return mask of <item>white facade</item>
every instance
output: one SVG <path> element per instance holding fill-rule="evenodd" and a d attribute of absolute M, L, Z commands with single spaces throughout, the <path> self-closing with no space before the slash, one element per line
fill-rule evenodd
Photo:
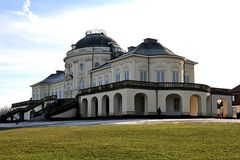
<path fill-rule="evenodd" d="M 72 48 L 66 55 L 64 59 L 65 65 L 64 77 L 61 79 L 62 73 L 57 72 L 55 76 L 60 74 L 59 80 L 46 83 L 38 83 L 32 86 L 32 96 L 33 100 L 37 100 L 49 95 L 57 95 L 58 98 L 78 98 L 79 105 L 77 110 L 70 110 L 69 113 L 75 112 L 82 117 L 111 116 L 134 115 L 140 116 L 145 115 L 155 115 L 159 113 L 157 111 L 160 107 L 162 115 L 171 116 L 220 116 L 217 112 L 219 107 L 216 101 L 221 100 L 222 104 L 224 117 L 231 117 L 232 113 L 231 96 L 228 90 L 224 89 L 212 88 L 206 85 L 198 84 L 194 84 L 194 65 L 197 63 L 175 54 L 163 46 L 154 39 L 145 39 L 143 43 L 136 47 L 132 47 L 128 52 L 123 52 L 114 40 L 101 33 L 93 32 L 89 32 L 85 37 L 72 46 Z M 68 112 L 62 114 L 65 118 Z"/>

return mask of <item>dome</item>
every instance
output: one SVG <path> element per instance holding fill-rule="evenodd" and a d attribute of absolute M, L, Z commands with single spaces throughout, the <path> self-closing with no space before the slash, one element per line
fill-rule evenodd
<path fill-rule="evenodd" d="M 95 31 L 88 31 L 86 32 L 86 36 L 78 41 L 74 46 L 75 46 L 74 49 L 89 47 L 109 47 L 109 44 L 117 44 L 113 39 L 107 36 L 105 32 L 101 30 L 102 31 L 97 30 L 99 31 L 93 30 Z"/>
<path fill-rule="evenodd" d="M 138 54 L 150 56 L 161 55 L 173 55 L 175 54 L 168 49 L 159 43 L 158 43 L 156 39 L 149 38 L 145 38 L 143 43 L 142 43 L 136 47 L 129 47 L 130 49 L 130 53 Z"/>

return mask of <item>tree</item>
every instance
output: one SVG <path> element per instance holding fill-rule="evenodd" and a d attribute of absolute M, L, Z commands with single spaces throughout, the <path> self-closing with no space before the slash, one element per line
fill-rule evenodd
<path fill-rule="evenodd" d="M 7 106 L 3 106 L 5 107 L 1 107 L 0 110 L 0 116 L 4 114 L 5 114 L 11 110 L 11 108 Z"/>

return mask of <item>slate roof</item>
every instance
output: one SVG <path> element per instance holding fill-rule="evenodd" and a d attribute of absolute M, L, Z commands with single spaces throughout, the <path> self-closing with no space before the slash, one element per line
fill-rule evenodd
<path fill-rule="evenodd" d="M 240 93 L 240 85 L 237 86 L 232 89 L 232 93 Z"/>
<path fill-rule="evenodd" d="M 117 44 L 113 39 L 107 36 L 103 33 L 94 33 L 92 34 L 86 35 L 85 37 L 81 39 L 75 44 L 76 48 L 74 49 L 89 47 L 109 47 L 109 44 L 112 43 Z"/>
<path fill-rule="evenodd" d="M 178 57 L 182 57 L 175 54 L 170 50 L 159 43 L 158 44 L 157 39 L 147 38 L 143 40 L 145 41 L 143 42 L 136 47 L 131 46 L 130 49 L 130 51 L 116 58 L 115 59 L 115 60 L 118 59 L 131 55 L 143 55 L 148 56 L 165 55 L 172 55 Z M 110 61 L 100 66 L 99 67 L 92 70 L 93 71 L 97 69 L 99 69 L 107 66 L 111 66 L 111 59 Z M 186 59 L 186 62 L 190 63 L 197 64 L 197 62 L 192 61 L 188 59 Z M 182 58 L 184 58 L 183 56 Z"/>
<path fill-rule="evenodd" d="M 48 77 L 41 81 L 35 84 L 31 85 L 31 87 L 36 86 L 34 85 L 45 84 L 49 84 L 62 81 L 64 80 L 64 74 L 65 76 L 64 71 L 56 71 L 56 73 L 54 74 L 49 75 Z"/>
<path fill-rule="evenodd" d="M 151 56 L 158 55 L 175 55 L 174 53 L 159 43 L 158 43 L 156 39 L 148 38 L 143 40 L 145 41 L 143 42 L 135 48 L 130 51 L 129 54 L 135 54 Z"/>

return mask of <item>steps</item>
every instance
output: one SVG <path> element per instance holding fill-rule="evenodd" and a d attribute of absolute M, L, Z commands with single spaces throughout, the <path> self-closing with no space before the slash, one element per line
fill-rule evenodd
<path fill-rule="evenodd" d="M 73 98 L 74 99 L 62 99 L 58 100 L 57 104 L 49 106 L 48 105 L 45 109 L 44 107 L 44 112 L 45 118 L 51 118 L 51 117 L 62 113 L 72 109 L 78 107 L 78 103 L 77 99 Z"/>
<path fill-rule="evenodd" d="M 14 107 L 20 107 L 24 105 L 25 107 L 27 104 L 27 107 L 23 108 L 17 108 L 5 114 L 0 116 L 0 122 L 7 122 L 7 118 L 11 118 L 11 122 L 13 122 L 13 116 L 18 113 L 19 113 L 20 117 L 20 120 L 23 121 L 24 119 L 24 115 L 25 113 L 30 111 L 37 107 L 45 104 L 46 106 L 40 110 L 32 113 L 30 121 L 37 121 L 46 119 L 50 119 L 52 117 L 70 110 L 76 108 L 77 110 L 78 106 L 78 102 L 76 98 L 66 99 L 57 99 L 57 97 L 55 96 L 47 96 L 49 97 L 44 97 L 43 99 L 35 101 L 26 101 L 14 104 Z M 49 104 L 44 102 L 50 102 Z"/>

